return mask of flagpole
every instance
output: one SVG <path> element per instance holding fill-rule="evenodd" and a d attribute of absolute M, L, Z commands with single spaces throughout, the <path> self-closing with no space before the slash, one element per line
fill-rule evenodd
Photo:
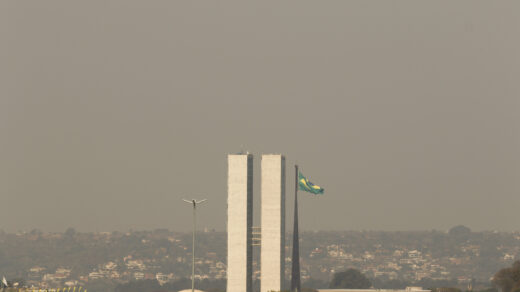
<path fill-rule="evenodd" d="M 300 292 L 301 290 L 300 270 L 299 247 L 298 221 L 298 205 L 297 201 L 298 189 L 299 184 L 298 181 L 299 173 L 298 169 L 298 165 L 295 165 L 295 195 L 294 216 L 293 237 L 292 260 L 292 267 L 291 290 L 293 292 Z"/>

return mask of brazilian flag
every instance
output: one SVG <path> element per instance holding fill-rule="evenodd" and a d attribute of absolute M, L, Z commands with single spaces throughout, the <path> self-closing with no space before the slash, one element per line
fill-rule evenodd
<path fill-rule="evenodd" d="M 310 193 L 317 194 L 322 194 L 324 193 L 324 189 L 316 185 L 315 185 L 306 178 L 305 177 L 300 171 L 298 174 L 299 188 L 299 190 L 302 190 Z"/>

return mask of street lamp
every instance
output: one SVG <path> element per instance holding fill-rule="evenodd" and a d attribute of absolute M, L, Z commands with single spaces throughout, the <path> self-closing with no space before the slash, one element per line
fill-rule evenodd
<path fill-rule="evenodd" d="M 206 201 L 208 199 L 202 199 L 204 200 L 197 201 L 194 199 L 191 200 L 183 199 L 183 201 L 193 205 L 193 224 L 192 245 L 192 292 L 194 292 L 194 282 L 195 262 L 195 242 L 196 222 L 196 208 L 197 204 L 200 204 Z"/>

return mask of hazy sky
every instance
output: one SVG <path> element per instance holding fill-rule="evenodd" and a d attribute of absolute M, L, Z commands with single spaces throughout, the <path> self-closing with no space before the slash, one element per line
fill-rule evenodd
<path fill-rule="evenodd" d="M 354 229 L 387 230 L 446 229 L 461 223 L 475 230 L 520 230 L 520 1 L 259 1 L 255 2 L 185 1 L 24 1 L 0 1 L 0 229 L 7 231 L 27 230 L 62 231 L 70 226 L 82 231 L 102 231 L 163 228 L 190 230 L 191 209 L 180 198 L 209 198 L 200 209 L 199 226 L 225 230 L 226 214 L 226 155 L 245 149 L 255 154 L 255 192 L 258 204 L 260 153 L 284 153 L 287 159 L 287 230 L 292 231 L 293 165 L 296 160 L 307 177 L 327 190 L 323 197 L 302 194 L 300 203 L 301 229 L 349 230 Z M 257 210 L 254 225 L 259 225 Z"/>

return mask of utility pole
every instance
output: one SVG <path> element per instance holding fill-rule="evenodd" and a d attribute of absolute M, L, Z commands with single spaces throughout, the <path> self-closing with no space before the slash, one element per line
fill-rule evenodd
<path fill-rule="evenodd" d="M 191 200 L 183 199 L 183 201 L 193 205 L 193 222 L 192 243 L 192 292 L 194 292 L 194 285 L 195 265 L 195 243 L 196 223 L 196 208 L 197 204 L 200 204 L 206 201 L 208 199 L 202 199 L 204 200 L 197 201 L 194 199 Z"/>

